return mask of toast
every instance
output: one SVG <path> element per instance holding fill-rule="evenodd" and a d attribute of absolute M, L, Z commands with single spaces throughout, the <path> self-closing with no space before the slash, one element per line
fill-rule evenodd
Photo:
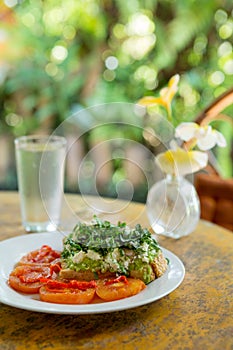
<path fill-rule="evenodd" d="M 161 249 L 156 241 L 147 229 L 143 229 L 139 224 L 132 229 L 128 228 L 125 223 L 119 223 L 115 225 L 107 221 L 102 221 L 96 218 L 95 222 L 89 225 L 80 222 L 69 235 L 64 238 L 63 244 L 64 248 L 61 255 L 61 269 L 59 276 L 65 279 L 76 279 L 89 281 L 95 279 L 99 279 L 123 275 L 130 277 L 141 279 L 146 284 L 163 275 L 167 269 L 168 263 Z"/>

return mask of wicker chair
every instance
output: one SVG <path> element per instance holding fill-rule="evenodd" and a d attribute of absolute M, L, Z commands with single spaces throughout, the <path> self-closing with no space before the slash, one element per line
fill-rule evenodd
<path fill-rule="evenodd" d="M 223 179 L 219 173 L 214 163 L 212 162 L 210 156 L 210 163 L 206 169 L 205 168 L 206 173 L 198 173 L 195 177 L 195 186 L 200 199 L 201 209 L 201 218 L 215 223 L 228 229 L 233 231 L 233 179 Z M 231 89 L 217 99 L 204 111 L 197 117 L 196 122 L 198 122 L 200 125 L 205 117 L 209 120 L 213 119 L 217 116 L 221 115 L 221 118 L 233 123 L 232 117 L 220 113 L 227 107 L 233 104 L 233 89 Z"/>
<path fill-rule="evenodd" d="M 199 196 L 201 207 L 201 218 L 215 223 L 228 229 L 233 231 L 233 179 L 224 179 L 217 175 L 213 174 L 204 174 L 201 173 L 196 176 L 195 183 L 196 189 Z"/>

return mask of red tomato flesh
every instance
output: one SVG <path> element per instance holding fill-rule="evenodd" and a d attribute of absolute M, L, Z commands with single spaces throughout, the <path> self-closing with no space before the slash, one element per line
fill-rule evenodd
<path fill-rule="evenodd" d="M 38 265 L 33 266 L 25 265 L 27 266 L 23 265 L 21 266 L 17 266 L 11 273 L 8 280 L 10 286 L 17 291 L 24 293 L 34 294 L 39 292 L 39 290 L 43 283 L 41 282 L 41 278 L 51 278 L 50 269 L 48 266 L 44 266 Z"/>
<path fill-rule="evenodd" d="M 145 288 L 146 288 L 146 286 L 143 281 L 139 280 L 140 279 L 127 278 L 127 284 L 125 280 L 123 281 L 115 279 L 113 281 L 109 280 L 99 280 L 97 283 L 97 287 L 96 292 L 98 296 L 102 299 L 106 301 L 112 301 L 121 299 L 132 296 L 137 294 Z"/>
<path fill-rule="evenodd" d="M 91 302 L 94 297 L 95 293 L 96 283 L 95 281 L 85 282 L 87 281 L 80 281 L 72 280 L 68 282 L 60 281 L 56 281 L 48 280 L 47 283 L 42 286 L 39 291 L 40 297 L 41 300 L 46 302 L 64 304 L 86 304 Z"/>
<path fill-rule="evenodd" d="M 60 252 L 52 249 L 51 247 L 47 245 L 43 245 L 41 248 L 34 251 L 30 252 L 26 255 L 22 257 L 23 258 L 19 261 L 19 265 L 24 265 L 43 264 L 50 265 L 51 263 L 55 263 L 58 261 L 59 261 L 60 256 Z"/>

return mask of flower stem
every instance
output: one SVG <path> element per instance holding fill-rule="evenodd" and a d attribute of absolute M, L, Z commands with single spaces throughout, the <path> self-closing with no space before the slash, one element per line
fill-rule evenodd
<path fill-rule="evenodd" d="M 183 146 L 186 151 L 190 151 L 191 150 L 196 146 L 197 140 L 196 138 L 192 138 L 191 140 L 184 143 Z"/>

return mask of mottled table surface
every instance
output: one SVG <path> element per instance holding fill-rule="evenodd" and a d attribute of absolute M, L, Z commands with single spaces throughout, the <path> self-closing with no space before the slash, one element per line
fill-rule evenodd
<path fill-rule="evenodd" d="M 195 231 L 188 236 L 178 240 L 174 240 L 160 236 L 158 240 L 161 246 L 173 252 L 184 262 L 186 272 L 184 280 L 178 288 L 167 296 L 157 301 L 147 305 L 125 311 L 101 314 L 83 315 L 58 315 L 32 312 L 10 307 L 0 303 L 0 350 L 19 350 L 28 349 L 32 350 L 67 349 L 159 349 L 185 350 L 192 349 L 198 350 L 206 349 L 233 350 L 233 344 L 233 283 L 232 279 L 233 257 L 233 233 L 215 225 L 201 221 Z M 127 221 L 131 226 L 138 222 L 144 226 L 148 226 L 145 208 L 143 204 L 107 200 L 103 202 L 90 197 L 84 200 L 79 196 L 71 195 L 66 195 L 65 199 L 67 204 L 63 214 L 68 216 L 67 222 L 71 225 L 80 216 L 88 220 L 93 214 L 98 214 L 98 208 L 102 208 L 100 216 L 115 222 L 119 220 Z M 21 224 L 18 194 L 13 192 L 0 192 L 0 240 L 25 234 Z"/>

